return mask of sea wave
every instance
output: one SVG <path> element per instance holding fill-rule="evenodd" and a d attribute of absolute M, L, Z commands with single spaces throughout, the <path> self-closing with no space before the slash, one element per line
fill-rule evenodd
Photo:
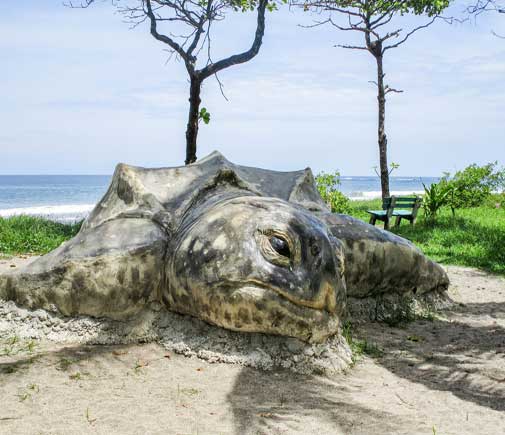
<path fill-rule="evenodd" d="M 52 220 L 70 222 L 86 218 L 95 206 L 95 204 L 68 204 L 66 205 L 49 205 L 0 209 L 0 217 L 5 218 L 14 216 L 25 215 L 44 217 Z M 381 198 L 381 191 L 355 191 L 351 192 L 343 192 L 351 201 L 378 199 Z M 425 192 L 419 191 L 391 191 L 391 195 L 402 196 L 423 194 Z"/>
<path fill-rule="evenodd" d="M 382 197 L 382 191 L 358 191 L 360 192 L 355 192 L 343 193 L 351 200 L 356 201 L 361 200 L 365 200 L 378 199 Z M 418 191 L 391 191 L 390 194 L 396 196 L 422 195 L 425 191 L 416 190 Z"/>
<path fill-rule="evenodd" d="M 4 209 L 0 209 L 0 217 L 9 217 L 23 215 L 38 216 L 60 221 L 75 221 L 86 217 L 94 207 L 94 204 L 70 204 L 66 205 L 50 205 L 26 207 Z"/>

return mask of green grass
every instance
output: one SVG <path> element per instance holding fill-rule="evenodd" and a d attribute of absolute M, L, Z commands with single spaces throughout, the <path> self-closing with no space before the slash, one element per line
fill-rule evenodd
<path fill-rule="evenodd" d="M 421 209 L 417 224 L 413 227 L 404 222 L 399 229 L 393 231 L 420 247 L 427 256 L 441 263 L 475 267 L 495 273 L 505 275 L 505 207 L 496 208 L 497 198 L 491 198 L 486 204 L 477 208 L 458 210 L 454 219 L 449 209 L 442 209 L 436 224 L 431 224 L 425 221 Z M 42 218 L 23 216 L 18 216 L 5 219 L 0 218 L 0 255 L 33 254 L 44 254 L 59 246 L 62 242 L 74 236 L 79 230 L 82 223 L 70 224 L 57 223 Z M 352 201 L 350 214 L 367 222 L 369 217 L 365 210 L 381 208 L 381 200 L 372 200 L 368 201 Z"/>
<path fill-rule="evenodd" d="M 495 201 L 490 201 L 481 207 L 457 210 L 455 219 L 449 209 L 442 209 L 434 224 L 425 221 L 422 210 L 420 210 L 418 221 L 414 227 L 404 222 L 399 229 L 391 229 L 397 234 L 410 240 L 420 248 L 429 257 L 440 263 L 475 267 L 499 274 L 505 274 L 505 207 L 496 208 Z M 352 203 L 353 209 L 351 213 L 355 217 L 368 221 L 367 209 L 381 209 L 380 200 L 373 201 L 359 201 Z"/>
<path fill-rule="evenodd" d="M 379 199 L 376 200 L 360 201 L 351 201 L 350 206 L 351 204 L 351 210 L 350 214 L 355 217 L 363 220 L 368 223 L 370 216 L 366 211 L 369 210 L 382 210 L 382 201 Z"/>
<path fill-rule="evenodd" d="M 358 339 L 354 336 L 353 325 L 350 321 L 346 321 L 343 325 L 342 334 L 346 340 L 350 347 L 352 351 L 352 365 L 359 361 L 363 356 L 363 355 L 367 355 L 373 358 L 379 358 L 384 355 L 384 351 L 378 347 L 375 343 L 371 343 L 364 339 Z"/>
<path fill-rule="evenodd" d="M 80 229 L 81 223 L 69 224 L 65 224 L 51 221 L 43 218 L 27 216 L 17 216 L 8 218 L 0 218 L 0 253 L 5 255 L 28 254 L 44 254 L 56 248 L 64 241 L 74 236 Z"/>

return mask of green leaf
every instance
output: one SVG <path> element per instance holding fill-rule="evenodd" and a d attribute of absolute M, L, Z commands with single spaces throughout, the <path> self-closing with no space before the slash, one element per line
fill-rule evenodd
<path fill-rule="evenodd" d="M 199 119 L 203 121 L 205 124 L 209 124 L 211 115 L 210 114 L 205 107 L 202 107 L 199 113 Z"/>

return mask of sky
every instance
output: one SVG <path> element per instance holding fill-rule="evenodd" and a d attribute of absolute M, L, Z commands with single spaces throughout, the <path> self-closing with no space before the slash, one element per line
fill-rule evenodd
<path fill-rule="evenodd" d="M 22 0 L 0 3 L 0 174 L 111 174 L 118 161 L 145 167 L 176 166 L 184 163 L 189 84 L 183 64 L 169 59 L 164 45 L 151 37 L 146 24 L 130 30 L 108 1 L 82 11 L 63 7 L 61 0 Z M 361 37 L 328 26 L 305 28 L 321 16 L 283 7 L 267 15 L 266 31 L 261 50 L 252 61 L 223 70 L 220 75 L 228 101 L 223 98 L 214 77 L 204 82 L 202 104 L 211 114 L 211 123 L 200 127 L 197 155 L 203 157 L 216 149 L 237 164 L 292 171 L 310 166 L 315 172 L 339 170 L 344 175 L 373 175 L 373 167 L 378 165 L 376 89 L 368 82 L 375 79 L 375 61 L 368 52 L 340 49 L 334 45 L 361 42 Z M 460 169 L 472 163 L 505 162 L 505 40 L 492 35 L 492 31 L 505 35 L 505 15 L 490 13 L 461 24 L 438 22 L 414 35 L 403 46 L 387 52 L 385 59 L 386 83 L 405 92 L 388 96 L 386 119 L 390 160 L 400 165 L 393 175 L 434 176 Z M 213 33 L 214 59 L 248 49 L 255 31 L 255 13 L 234 13 L 218 24 Z M 399 17 L 396 23 L 405 30 L 424 22 L 423 18 Z M 446 14 L 460 16 L 466 2 L 456 0 Z"/>

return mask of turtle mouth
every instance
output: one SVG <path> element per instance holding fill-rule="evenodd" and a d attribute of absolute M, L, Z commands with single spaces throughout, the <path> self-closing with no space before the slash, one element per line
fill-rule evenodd
<path fill-rule="evenodd" d="M 284 299 L 295 305 L 312 309 L 319 311 L 326 311 L 330 314 L 335 314 L 337 310 L 336 295 L 336 290 L 331 284 L 325 281 L 321 284 L 318 293 L 315 298 L 310 299 L 300 298 L 285 290 L 276 286 L 264 282 L 260 280 L 252 279 L 241 281 L 228 281 L 227 284 L 236 288 L 241 288 L 250 287 L 272 291 L 279 295 Z"/>

